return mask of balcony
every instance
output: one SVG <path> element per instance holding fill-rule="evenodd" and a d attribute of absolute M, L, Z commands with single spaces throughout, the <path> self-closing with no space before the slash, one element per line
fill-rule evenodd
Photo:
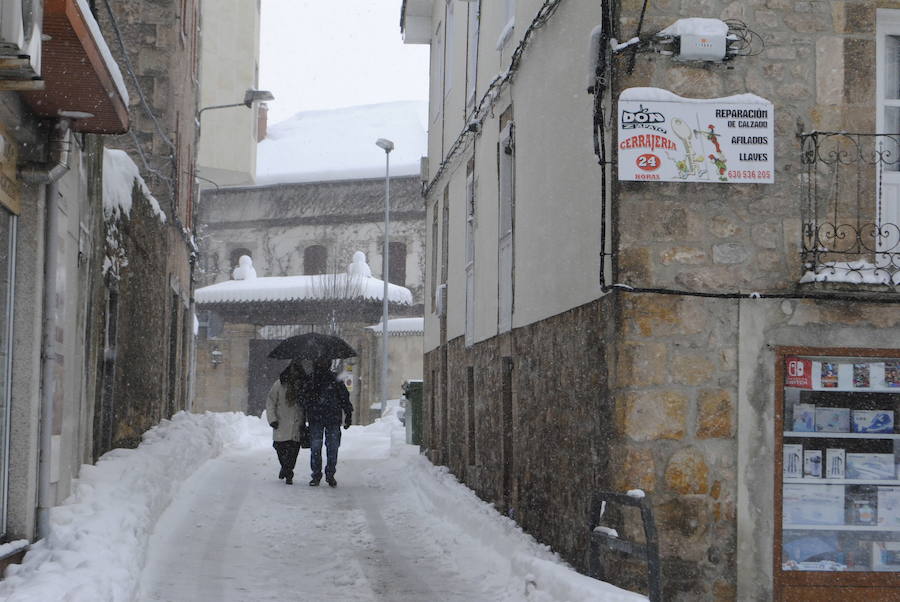
<path fill-rule="evenodd" d="M 802 283 L 827 282 L 888 291 L 900 285 L 900 134 L 871 134 L 817 131 L 801 135 L 803 173 L 801 177 L 803 195 L 801 212 L 802 226 L 801 256 L 803 267 Z"/>

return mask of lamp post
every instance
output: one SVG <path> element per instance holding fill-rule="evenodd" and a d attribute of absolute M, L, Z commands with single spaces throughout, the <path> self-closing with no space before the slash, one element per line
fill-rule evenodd
<path fill-rule="evenodd" d="M 381 385 L 380 389 L 382 403 L 381 408 L 383 412 L 386 407 L 388 388 L 387 384 L 388 376 L 388 293 L 389 271 L 389 237 L 390 215 L 390 185 L 389 181 L 390 161 L 390 153 L 394 148 L 394 142 L 380 137 L 375 144 L 385 151 L 386 164 L 385 175 L 385 207 L 384 228 L 383 261 L 382 273 L 383 281 L 382 322 L 381 373 Z"/>
<path fill-rule="evenodd" d="M 269 101 L 274 100 L 274 96 L 270 91 L 264 90 L 257 90 L 252 88 L 245 91 L 243 102 L 209 106 L 201 108 L 197 114 L 197 123 L 198 129 L 202 130 L 201 125 L 201 119 L 203 112 L 209 110 L 244 106 L 251 109 L 255 102 Z"/>

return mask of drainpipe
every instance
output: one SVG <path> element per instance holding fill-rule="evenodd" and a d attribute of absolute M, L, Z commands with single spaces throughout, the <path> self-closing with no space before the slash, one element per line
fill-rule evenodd
<path fill-rule="evenodd" d="M 70 123 L 68 119 L 59 119 L 49 135 L 49 160 L 41 163 L 34 162 L 23 164 L 18 171 L 19 179 L 29 184 L 45 186 L 46 208 L 43 311 L 42 326 L 40 446 L 37 525 L 39 538 L 45 538 L 49 533 L 49 512 L 55 501 L 55 489 L 51 487 L 51 465 L 53 461 L 54 399 L 63 392 L 56 390 L 56 368 L 62 357 L 56 334 L 62 320 L 57 303 L 56 275 L 60 267 L 59 256 L 59 231 L 62 219 L 58 210 L 59 180 L 69 169 L 69 151 L 71 142 Z"/>

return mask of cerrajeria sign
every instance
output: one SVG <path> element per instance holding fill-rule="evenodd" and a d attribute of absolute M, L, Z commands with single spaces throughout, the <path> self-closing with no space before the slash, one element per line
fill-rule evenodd
<path fill-rule="evenodd" d="M 639 181 L 734 183 L 774 183 L 774 137 L 773 133 L 774 111 L 771 102 L 751 94 L 714 99 L 687 99 L 664 90 L 652 88 L 630 88 L 621 94 L 618 107 L 618 171 L 620 180 Z"/>

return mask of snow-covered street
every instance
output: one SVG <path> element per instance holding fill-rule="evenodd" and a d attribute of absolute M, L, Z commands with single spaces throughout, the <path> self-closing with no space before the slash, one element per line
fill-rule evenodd
<path fill-rule="evenodd" d="M 301 451 L 294 486 L 277 480 L 277 462 L 270 441 L 270 429 L 259 419 L 237 415 L 180 415 L 153 431 L 148 443 L 131 452 L 114 451 L 82 480 L 69 502 L 53 512 L 54 536 L 36 546 L 0 586 L 0 598 L 11 601 L 66 600 L 134 600 L 145 602 L 308 600 L 461 601 L 516 601 L 646 600 L 576 573 L 442 469 L 436 468 L 405 442 L 399 422 L 393 416 L 368 427 L 353 427 L 344 434 L 337 474 L 338 488 L 307 486 L 308 450 Z M 148 504 L 144 498 L 160 498 L 155 482 L 168 474 L 181 484 L 171 490 L 171 502 L 163 509 L 160 499 Z M 192 462 L 170 452 L 203 445 L 206 437 L 210 457 Z M 109 537 L 112 529 L 128 530 L 128 537 Z"/>

